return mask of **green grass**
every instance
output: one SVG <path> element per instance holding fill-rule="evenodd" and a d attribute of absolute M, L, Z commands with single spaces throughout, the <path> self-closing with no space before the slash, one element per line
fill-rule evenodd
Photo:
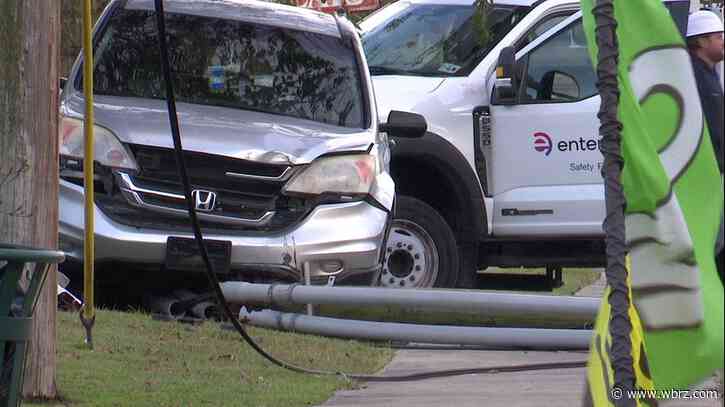
<path fill-rule="evenodd" d="M 572 268 L 568 269 L 563 269 L 563 285 L 552 290 L 552 294 L 557 295 L 573 295 L 581 289 L 597 281 L 600 277 L 599 269 L 594 270 L 586 268 Z M 502 272 L 513 274 L 524 275 L 536 274 L 537 275 L 545 275 L 545 269 L 503 269 Z"/>
<path fill-rule="evenodd" d="M 530 293 L 533 291 L 544 291 L 544 295 L 547 293 L 557 295 L 573 295 L 582 288 L 592 284 L 599 279 L 602 269 L 580 268 L 567 268 L 563 269 L 563 285 L 552 290 L 547 285 L 545 279 L 546 274 L 545 269 L 541 268 L 530 269 L 526 268 L 508 268 L 504 269 L 494 268 L 490 268 L 486 270 L 479 272 L 480 288 L 485 289 L 503 290 L 507 292 L 517 292 Z"/>
<path fill-rule="evenodd" d="M 83 344 L 84 332 L 76 314 L 58 313 L 57 385 L 62 402 L 40 403 L 25 402 L 23 406 L 239 406 L 261 407 L 315 405 L 325 401 L 337 390 L 354 386 L 352 382 L 333 376 L 313 376 L 294 373 L 275 366 L 263 359 L 241 340 L 237 333 L 220 329 L 218 324 L 206 323 L 201 326 L 155 321 L 145 314 L 98 311 L 94 331 L 94 351 L 87 350 Z M 358 342 L 276 332 L 251 328 L 250 332 L 261 345 L 279 358 L 301 366 L 319 369 L 357 373 L 373 373 L 380 370 L 392 357 L 392 350 Z"/>
<path fill-rule="evenodd" d="M 590 269 L 564 269 L 564 285 L 553 290 L 555 295 L 574 295 L 577 291 L 594 283 L 600 278 L 600 272 L 594 272 Z"/>

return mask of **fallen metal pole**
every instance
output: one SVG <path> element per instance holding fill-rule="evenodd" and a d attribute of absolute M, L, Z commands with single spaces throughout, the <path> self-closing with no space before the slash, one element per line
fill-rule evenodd
<path fill-rule="evenodd" d="M 186 314 L 185 310 L 180 310 L 177 305 L 181 300 L 175 297 L 159 297 L 152 299 L 150 305 L 151 311 L 160 315 L 164 317 L 175 319 L 179 319 L 185 316 Z"/>
<path fill-rule="evenodd" d="M 554 317 L 559 320 L 590 322 L 595 319 L 600 300 L 597 298 L 498 293 L 427 289 L 403 289 L 364 287 L 344 287 L 254 284 L 241 282 L 226 282 L 221 284 L 222 291 L 230 303 L 263 305 L 268 306 L 276 304 L 327 304 L 355 306 L 394 306 L 443 312 L 448 311 L 474 313 L 487 316 L 523 316 L 535 318 Z"/>
<path fill-rule="evenodd" d="M 193 306 L 190 310 L 193 315 L 198 318 L 207 319 L 217 319 L 222 314 L 216 304 L 210 301 L 205 301 L 197 304 Z"/>
<path fill-rule="evenodd" d="M 386 341 L 395 341 L 438 344 L 474 345 L 501 349 L 505 348 L 551 350 L 585 350 L 589 348 L 592 330 L 511 328 L 469 327 L 375 322 L 339 319 L 278 312 L 270 310 L 249 312 L 243 307 L 239 314 L 240 320 L 260 327 L 333 337 Z"/>

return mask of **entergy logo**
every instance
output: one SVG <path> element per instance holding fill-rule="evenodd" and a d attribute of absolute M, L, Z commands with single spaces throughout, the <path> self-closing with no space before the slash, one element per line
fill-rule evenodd
<path fill-rule="evenodd" d="M 551 153 L 553 146 L 552 140 L 549 135 L 543 132 L 535 132 L 534 135 L 534 149 L 538 152 L 544 152 L 547 157 Z"/>

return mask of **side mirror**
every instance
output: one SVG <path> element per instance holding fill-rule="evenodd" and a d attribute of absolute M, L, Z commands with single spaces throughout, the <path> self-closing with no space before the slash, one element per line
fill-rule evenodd
<path fill-rule="evenodd" d="M 61 91 L 65 88 L 66 82 L 67 84 L 68 78 L 66 77 L 59 77 L 59 90 Z"/>
<path fill-rule="evenodd" d="M 418 114 L 393 110 L 389 114 L 388 119 L 386 123 L 381 123 L 378 131 L 387 133 L 389 136 L 403 138 L 420 138 L 427 132 L 427 123 L 424 117 Z"/>
<path fill-rule="evenodd" d="M 494 97 L 499 104 L 513 104 L 516 99 L 516 93 L 518 86 L 518 82 L 516 81 L 515 68 L 516 63 L 515 58 L 515 51 L 513 47 L 506 47 L 501 51 L 496 69 L 496 78 L 494 86 Z"/>

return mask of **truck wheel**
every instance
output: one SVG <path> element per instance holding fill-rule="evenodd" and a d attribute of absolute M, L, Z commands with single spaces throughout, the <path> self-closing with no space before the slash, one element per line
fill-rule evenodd
<path fill-rule="evenodd" d="M 398 196 L 393 223 L 387 239 L 386 251 L 380 281 L 381 286 L 393 288 L 420 288 L 441 287 L 450 288 L 455 287 L 459 268 L 459 259 L 455 236 L 449 226 L 437 211 L 424 202 L 408 196 Z"/>

